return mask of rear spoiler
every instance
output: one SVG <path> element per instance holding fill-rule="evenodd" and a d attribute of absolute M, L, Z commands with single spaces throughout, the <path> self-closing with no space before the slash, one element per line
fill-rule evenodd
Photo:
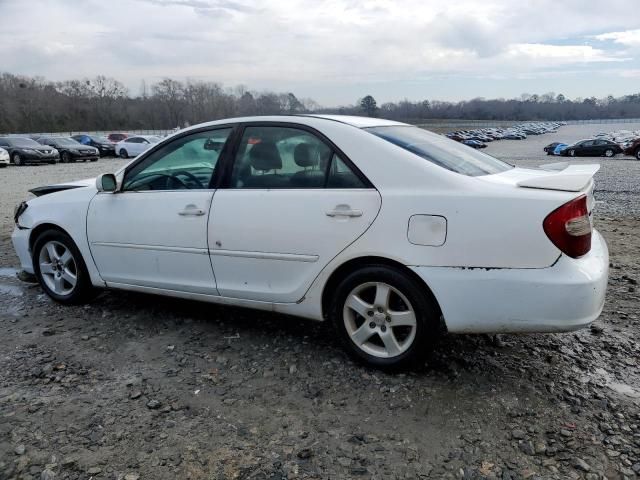
<path fill-rule="evenodd" d="M 560 163 L 548 164 L 540 166 L 541 169 L 554 173 L 522 180 L 517 183 L 518 187 L 576 192 L 580 192 L 586 188 L 595 174 L 600 168 L 600 164 L 570 165 L 566 162 Z"/>

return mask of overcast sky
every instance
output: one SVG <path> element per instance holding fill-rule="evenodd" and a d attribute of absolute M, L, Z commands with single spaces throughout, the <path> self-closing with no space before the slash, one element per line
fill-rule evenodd
<path fill-rule="evenodd" d="M 133 94 L 138 94 L 143 78 L 149 84 L 164 77 L 213 80 L 229 87 L 242 84 L 253 90 L 293 91 L 298 97 L 310 97 L 327 106 L 352 103 L 366 94 L 372 94 L 380 103 L 404 98 L 454 100 L 478 97 L 515 97 L 524 92 L 540 94 L 551 91 L 571 97 L 622 95 L 640 91 L 640 19 L 637 0 L 452 0 L 329 0 L 274 0 L 259 2 L 240 0 L 0 0 L 0 71 L 43 76 L 54 81 L 103 74 L 123 81 Z"/>

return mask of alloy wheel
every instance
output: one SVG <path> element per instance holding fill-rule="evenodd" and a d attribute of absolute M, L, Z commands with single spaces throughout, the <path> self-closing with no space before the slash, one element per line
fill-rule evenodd
<path fill-rule="evenodd" d="M 14 165 L 18 166 L 22 165 L 22 161 L 20 156 L 19 154 L 15 154 L 13 158 L 14 161 Z"/>
<path fill-rule="evenodd" d="M 605 156 L 608 157 L 612 157 L 614 154 L 613 150 L 609 149 L 608 148 L 605 152 Z"/>
<path fill-rule="evenodd" d="M 360 285 L 353 289 L 346 298 L 343 310 L 343 319 L 347 334 L 353 343 L 360 349 L 370 355 L 380 358 L 392 358 L 400 355 L 408 350 L 415 339 L 417 326 L 416 313 L 410 302 L 399 290 L 388 284 L 380 282 L 369 282 Z"/>
<path fill-rule="evenodd" d="M 38 262 L 39 260 L 40 273 L 43 281 L 49 289 L 58 295 L 65 296 L 71 294 L 76 286 L 77 282 L 78 269 L 76 262 L 70 249 L 60 242 L 52 240 L 46 243 L 40 250 Z"/>

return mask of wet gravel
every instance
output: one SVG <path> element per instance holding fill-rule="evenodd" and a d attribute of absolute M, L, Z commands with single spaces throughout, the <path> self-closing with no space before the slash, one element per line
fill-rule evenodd
<path fill-rule="evenodd" d="M 611 250 L 611 274 L 605 312 L 592 328 L 568 334 L 487 336 L 445 336 L 422 369 L 404 374 L 386 374 L 354 364 L 345 356 L 327 325 L 264 313 L 123 292 L 105 292 L 87 306 L 62 307 L 49 300 L 37 286 L 16 279 L 17 261 L 10 246 L 11 219 L 6 212 L 29 188 L 51 182 L 84 178 L 117 168 L 122 160 L 102 160 L 95 164 L 0 169 L 0 378 L 0 479 L 335 479 L 351 478 L 392 479 L 440 478 L 461 479 L 635 479 L 640 473 L 640 296 L 637 285 L 640 275 L 637 205 L 617 193 L 605 197 L 597 223 Z M 607 161 L 608 190 L 630 183 L 637 202 L 638 185 L 623 166 L 640 164 L 617 159 Z M 518 163 L 547 162 L 547 158 L 532 150 L 517 159 L 508 151 L 516 142 L 491 144 Z M 524 148 L 531 142 L 550 143 L 553 139 L 535 137 L 517 144 Z"/>

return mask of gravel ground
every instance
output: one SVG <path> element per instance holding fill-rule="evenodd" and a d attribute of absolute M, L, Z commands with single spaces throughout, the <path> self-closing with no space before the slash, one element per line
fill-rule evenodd
<path fill-rule="evenodd" d="M 85 307 L 62 307 L 49 300 L 36 285 L 20 282 L 15 276 L 18 263 L 10 245 L 11 209 L 28 188 L 48 183 L 88 177 L 120 167 L 122 160 L 104 159 L 97 163 L 0 169 L 0 329 L 0 479 L 239 479 L 346 478 L 405 479 L 425 478 L 506 479 L 550 478 L 633 479 L 640 473 L 640 322 L 638 214 L 638 175 L 626 172 L 640 163 L 618 159 L 608 160 L 598 179 L 599 198 L 604 201 L 597 225 L 609 243 L 612 268 L 607 302 L 602 316 L 591 328 L 567 335 L 446 336 L 420 371 L 390 375 L 356 365 L 345 357 L 328 326 L 270 314 L 123 292 L 106 292 Z M 555 140 L 587 137 L 588 131 L 566 126 L 560 132 L 516 142 L 495 142 L 488 151 L 522 165 L 548 162 L 540 147 Z M 623 189 L 633 192 L 634 197 L 619 194 Z M 598 131 L 611 126 L 588 126 Z"/>

